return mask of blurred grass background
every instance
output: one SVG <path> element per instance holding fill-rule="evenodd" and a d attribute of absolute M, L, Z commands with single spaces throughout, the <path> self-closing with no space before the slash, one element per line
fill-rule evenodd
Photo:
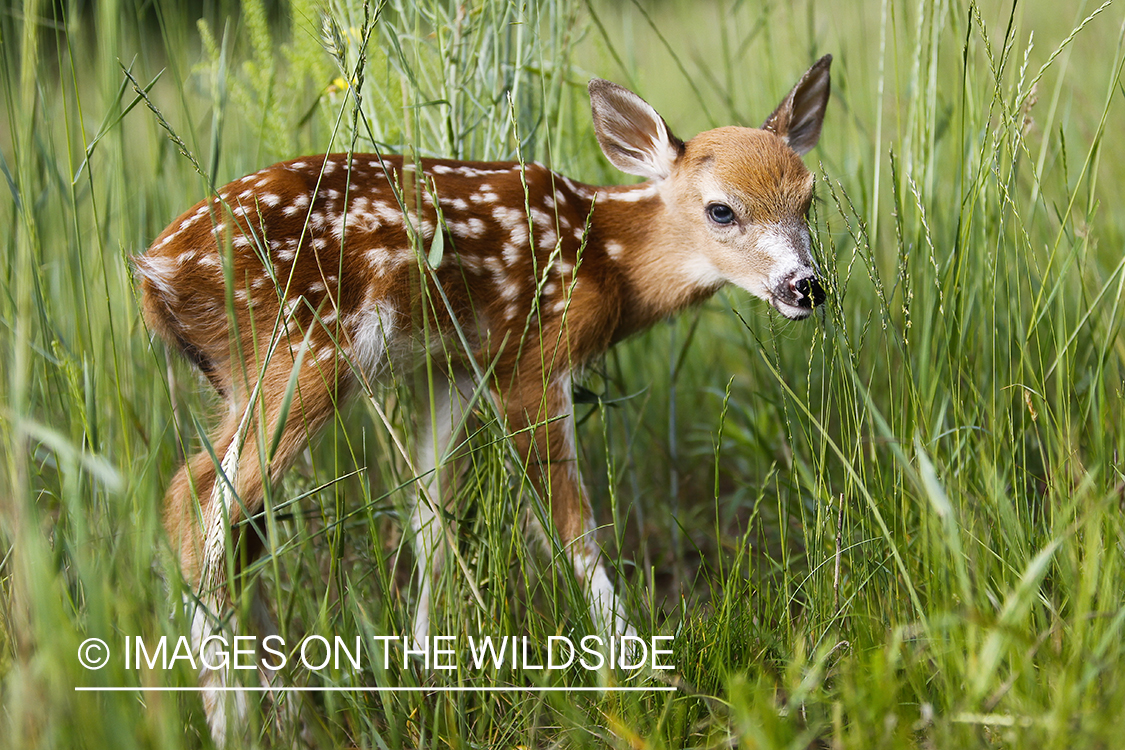
<path fill-rule="evenodd" d="M 363 5 L 343 2 L 23 2 L 0 10 L 5 114 L 0 127 L 0 297 L 2 492 L 0 503 L 0 736 L 8 747 L 210 747 L 197 695 L 166 693 L 75 694 L 75 685 L 192 686 L 191 671 L 82 670 L 75 655 L 84 637 L 177 636 L 188 630 L 167 582 L 158 504 L 182 450 L 217 406 L 202 380 L 144 331 L 127 261 L 211 187 L 293 155 L 357 146 L 472 159 L 538 159 L 580 181 L 622 182 L 596 149 L 584 85 L 595 74 L 628 85 L 652 103 L 681 137 L 724 124 L 758 125 L 814 59 L 833 53 L 833 96 L 820 145 L 805 160 L 819 174 L 814 236 L 832 292 L 823 317 L 794 326 L 736 290 L 624 344 L 591 369 L 579 414 L 584 473 L 604 525 L 600 535 L 641 632 L 675 635 L 677 670 L 629 683 L 679 685 L 677 694 L 304 694 L 307 741 L 318 747 L 486 746 L 745 747 L 1116 747 L 1125 697 L 1122 435 L 1125 340 L 1121 335 L 1124 221 L 1118 217 L 1125 167 L 1115 148 L 1125 14 L 1112 3 L 820 2 L 388 2 L 366 27 Z M 410 552 L 400 528 L 412 480 L 373 406 L 358 401 L 275 491 L 276 552 L 256 568 L 289 643 L 308 633 L 370 636 L 406 632 L 414 607 Z M 569 574 L 528 552 L 502 450 L 486 435 L 473 442 L 460 512 L 465 570 L 446 574 L 435 612 L 434 632 L 547 635 L 586 632 L 585 608 Z M 296 685 L 532 684 L 594 686 L 622 674 L 386 673 L 369 664 L 358 672 L 286 675 Z M 297 731 L 256 712 L 232 746 L 294 745 Z M 392 391 L 384 404 L 393 429 L 408 432 L 409 396 Z M 138 100 L 128 69 L 164 120 Z M 173 130 L 205 174 L 167 136 Z"/>

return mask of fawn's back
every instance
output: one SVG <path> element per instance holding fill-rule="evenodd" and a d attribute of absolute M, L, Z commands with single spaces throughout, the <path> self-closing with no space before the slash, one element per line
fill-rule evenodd
<path fill-rule="evenodd" d="M 472 356 L 488 359 L 523 338 L 558 341 L 566 320 L 567 358 L 577 365 L 639 327 L 644 304 L 621 269 L 622 254 L 635 221 L 648 222 L 641 203 L 657 199 L 650 186 L 594 188 L 555 174 L 538 164 L 463 162 L 424 159 L 420 176 L 398 156 L 330 154 L 285 161 L 230 183 L 171 223 L 139 261 L 147 321 L 193 360 L 222 393 L 232 389 L 233 356 L 261 350 L 276 322 L 294 350 L 308 336 L 309 361 L 325 364 L 339 355 L 348 366 L 369 377 L 377 376 L 385 358 L 417 351 L 425 314 L 433 326 L 432 353 L 455 358 L 463 355 L 453 320 L 470 346 Z M 595 197 L 599 213 L 634 213 L 614 233 L 604 221 L 589 222 Z M 232 347 L 226 280 L 229 274 L 232 309 L 241 347 Z M 430 256 L 436 231 L 442 231 L 440 259 Z"/>

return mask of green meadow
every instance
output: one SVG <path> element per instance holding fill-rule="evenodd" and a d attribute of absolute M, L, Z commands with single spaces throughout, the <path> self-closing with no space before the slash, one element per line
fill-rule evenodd
<path fill-rule="evenodd" d="M 213 748 L 190 663 L 125 665 L 126 638 L 172 645 L 191 628 L 160 517 L 162 496 L 184 453 L 197 452 L 221 405 L 204 379 L 144 327 L 130 261 L 171 221 L 224 183 L 285 158 L 348 149 L 480 160 L 538 160 L 583 183 L 629 182 L 598 151 L 585 86 L 594 75 L 624 84 L 652 103 L 681 138 L 724 124 L 759 125 L 814 60 L 832 53 L 832 94 L 821 142 L 804 160 L 817 177 L 811 230 L 829 299 L 812 319 L 794 324 L 735 288 L 622 344 L 590 367 L 575 398 L 582 471 L 598 514 L 599 538 L 632 621 L 643 636 L 668 636 L 670 669 L 518 669 L 509 664 L 436 670 L 374 658 L 309 670 L 292 662 L 282 672 L 300 721 L 280 721 L 270 699 L 252 693 L 248 719 L 232 727 L 231 748 L 286 747 L 1112 748 L 1121 746 L 1125 707 L 1125 286 L 1124 13 L 1120 4 L 943 0 L 574 2 L 283 0 L 21 2 L 0 8 L 3 97 L 0 148 L 0 745 L 15 748 Z M 260 586 L 290 649 L 312 633 L 351 643 L 408 634 L 418 595 L 406 522 L 417 482 L 399 446 L 412 444 L 411 390 L 394 384 L 345 408 L 270 494 L 268 554 L 244 572 L 244 584 Z M 464 446 L 456 558 L 438 583 L 431 630 L 455 637 L 526 636 L 537 659 L 549 637 L 596 633 L 570 568 L 520 520 L 538 508 L 513 472 L 503 426 L 483 407 Z M 103 638 L 114 655 L 102 670 L 81 666 L 80 643 Z"/>

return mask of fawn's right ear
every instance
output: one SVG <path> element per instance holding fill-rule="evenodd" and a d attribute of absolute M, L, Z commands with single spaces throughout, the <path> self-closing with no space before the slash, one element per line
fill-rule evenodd
<path fill-rule="evenodd" d="M 612 164 L 624 172 L 650 179 L 663 180 L 669 176 L 675 162 L 683 152 L 685 144 L 673 135 L 660 115 L 645 101 L 627 89 L 606 80 L 595 78 L 588 85 L 596 135 L 603 152 Z"/>

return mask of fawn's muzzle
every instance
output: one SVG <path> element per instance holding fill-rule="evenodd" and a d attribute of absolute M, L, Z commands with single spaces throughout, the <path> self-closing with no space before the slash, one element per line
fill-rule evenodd
<path fill-rule="evenodd" d="M 802 319 L 810 315 L 814 307 L 823 303 L 825 298 L 825 292 L 817 277 L 806 268 L 795 272 L 777 285 L 771 300 L 776 308 L 784 315 L 792 319 Z"/>

